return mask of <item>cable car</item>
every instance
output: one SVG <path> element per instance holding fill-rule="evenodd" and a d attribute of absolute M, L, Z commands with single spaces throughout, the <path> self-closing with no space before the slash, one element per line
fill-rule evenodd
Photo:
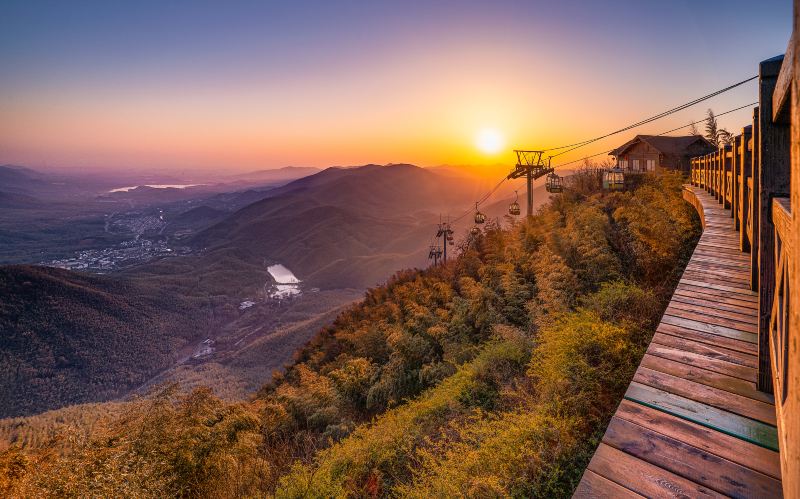
<path fill-rule="evenodd" d="M 562 181 L 561 177 L 554 173 L 547 174 L 546 183 L 546 191 L 550 193 L 559 193 L 563 191 Z"/>
<path fill-rule="evenodd" d="M 518 195 L 516 190 L 515 193 L 515 201 L 509 205 L 509 211 L 508 209 L 509 215 L 519 216 L 521 212 L 520 207 L 518 203 Z"/>
<path fill-rule="evenodd" d="M 623 190 L 625 185 L 624 169 L 617 167 L 603 171 L 602 177 L 603 189 L 610 190 Z"/>
<path fill-rule="evenodd" d="M 470 234 L 473 236 L 476 236 L 480 234 L 480 230 L 477 226 L 473 226 L 470 230 Z"/>
<path fill-rule="evenodd" d="M 478 210 L 478 204 L 476 201 L 476 209 L 474 219 L 475 224 L 481 224 L 485 223 L 485 215 Z"/>

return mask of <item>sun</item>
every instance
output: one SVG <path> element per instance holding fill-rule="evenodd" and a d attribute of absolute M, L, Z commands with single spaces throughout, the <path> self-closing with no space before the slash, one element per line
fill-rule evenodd
<path fill-rule="evenodd" d="M 502 135 L 498 130 L 491 128 L 483 128 L 476 134 L 476 145 L 479 150 L 486 154 L 496 154 L 504 147 L 505 143 L 504 137 Z"/>

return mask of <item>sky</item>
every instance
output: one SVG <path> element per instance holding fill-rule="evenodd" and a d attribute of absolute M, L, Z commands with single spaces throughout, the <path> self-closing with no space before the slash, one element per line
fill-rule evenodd
<path fill-rule="evenodd" d="M 0 8 L 0 162 L 42 168 L 238 172 L 286 166 L 323 166 L 405 162 L 426 166 L 446 164 L 496 165 L 513 163 L 512 150 L 549 148 L 598 136 L 757 74 L 758 62 L 784 52 L 791 33 L 791 0 L 727 1 L 654 0 L 560 1 L 300 1 L 74 1 L 4 0 Z M 638 133 L 658 133 L 704 117 L 707 107 L 719 113 L 757 100 L 757 84 L 753 82 L 671 117 L 561 156 L 562 162 L 615 147 Z M 720 118 L 720 124 L 735 132 L 747 123 L 753 112 L 744 110 Z"/>

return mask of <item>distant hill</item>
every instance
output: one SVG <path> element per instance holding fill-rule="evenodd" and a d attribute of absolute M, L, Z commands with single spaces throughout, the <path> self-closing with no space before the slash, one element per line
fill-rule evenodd
<path fill-rule="evenodd" d="M 125 393 L 173 363 L 176 350 L 195 336 L 203 333 L 203 320 L 191 304 L 153 288 L 119 279 L 85 275 L 59 269 L 30 266 L 0 266 L 0 357 L 0 417 L 27 415 L 75 403 L 107 400 Z"/>
<path fill-rule="evenodd" d="M 32 196 L 25 194 L 0 191 L 0 208 L 12 209 L 17 208 L 26 208 L 40 206 L 42 202 L 38 199 Z"/>
<path fill-rule="evenodd" d="M 266 184 L 271 183 L 287 182 L 318 173 L 321 169 L 312 167 L 300 167 L 289 166 L 281 168 L 260 170 L 237 175 L 231 178 L 236 181 L 245 181 L 254 183 L 258 182 L 262 182 Z"/>
<path fill-rule="evenodd" d="M 438 213 L 460 209 L 474 197 L 480 186 L 472 181 L 451 177 L 445 178 L 427 170 L 411 165 L 402 164 L 390 166 L 370 165 L 353 168 L 330 168 L 269 191 L 269 197 L 245 207 L 194 237 L 192 244 L 209 249 L 234 248 L 245 250 L 258 258 L 276 261 L 287 265 L 300 278 L 314 285 L 327 288 L 365 288 L 384 281 L 394 270 L 426 264 L 427 247 Z"/>
<path fill-rule="evenodd" d="M 0 165 L 0 186 L 4 192 L 20 193 L 18 192 L 31 193 L 49 185 L 42 174 L 25 167 L 12 165 Z"/>

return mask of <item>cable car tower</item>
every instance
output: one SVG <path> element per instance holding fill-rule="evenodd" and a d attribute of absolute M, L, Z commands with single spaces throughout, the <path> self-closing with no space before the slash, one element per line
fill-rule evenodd
<path fill-rule="evenodd" d="M 442 256 L 443 263 L 447 263 L 447 249 L 448 245 L 454 245 L 454 231 L 452 230 L 449 222 L 439 222 L 436 238 L 443 237 L 442 244 L 443 251 L 437 247 L 439 254 L 434 261 L 436 262 L 438 260 L 438 256 Z M 430 252 L 429 257 L 430 259 Z"/>
<path fill-rule="evenodd" d="M 439 260 L 442 256 L 443 252 L 442 248 L 438 244 L 432 244 L 430 245 L 428 258 L 434 260 L 434 266 L 436 266 Z"/>
<path fill-rule="evenodd" d="M 515 179 L 525 177 L 527 182 L 527 216 L 533 215 L 533 181 L 543 176 L 554 172 L 554 168 L 550 167 L 550 156 L 545 160 L 543 156 L 544 151 L 520 150 L 515 150 L 517 158 L 517 163 L 514 170 L 506 177 L 509 179 Z"/>

